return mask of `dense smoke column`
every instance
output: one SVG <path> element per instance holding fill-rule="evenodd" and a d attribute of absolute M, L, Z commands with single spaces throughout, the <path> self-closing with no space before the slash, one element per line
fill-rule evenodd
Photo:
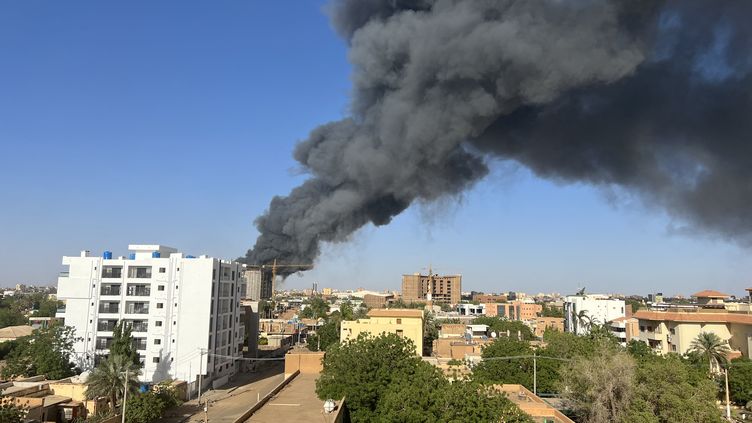
<path fill-rule="evenodd" d="M 743 20 L 752 15 L 748 2 L 680 2 L 664 5 L 659 2 L 435 0 L 339 0 L 330 5 L 333 25 L 350 45 L 349 57 L 354 69 L 351 117 L 316 128 L 296 149 L 295 156 L 312 177 L 285 197 L 274 197 L 267 212 L 255 221 L 261 235 L 245 260 L 264 264 L 275 258 L 288 263 L 308 263 L 317 257 L 321 241 L 343 241 L 364 224 L 384 225 L 416 200 L 429 201 L 463 192 L 488 173 L 485 161 L 495 158 L 516 160 L 543 177 L 625 187 L 700 227 L 745 240 L 750 235 L 752 219 L 745 216 L 752 189 L 750 165 L 750 51 L 751 30 Z"/>

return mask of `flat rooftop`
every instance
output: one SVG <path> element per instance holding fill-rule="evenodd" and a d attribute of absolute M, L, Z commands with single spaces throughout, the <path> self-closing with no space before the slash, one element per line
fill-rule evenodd
<path fill-rule="evenodd" d="M 275 423 L 289 421 L 311 422 L 316 421 L 328 421 L 323 406 L 325 402 L 318 399 L 315 392 L 315 382 L 318 376 L 317 374 L 299 374 L 277 394 L 247 420 L 247 422 L 264 422 Z"/>

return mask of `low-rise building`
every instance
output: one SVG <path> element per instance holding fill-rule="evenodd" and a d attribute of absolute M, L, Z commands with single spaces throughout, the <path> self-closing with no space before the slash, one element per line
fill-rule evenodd
<path fill-rule="evenodd" d="M 393 333 L 412 340 L 415 345 L 417 355 L 421 357 L 423 348 L 423 327 L 424 319 L 422 310 L 404 309 L 375 309 L 368 311 L 368 319 L 360 319 L 353 321 L 341 321 L 340 341 L 344 342 L 348 340 L 357 338 L 359 334 L 366 333 L 372 336 L 377 336 L 383 333 Z"/>
<path fill-rule="evenodd" d="M 31 335 L 34 329 L 30 326 L 26 325 L 22 325 L 18 326 L 10 326 L 0 329 L 0 343 L 9 341 L 13 341 L 21 337 L 27 336 Z"/>
<path fill-rule="evenodd" d="M 503 393 L 525 413 L 529 415 L 536 423 L 575 423 L 573 421 L 522 385 L 514 384 L 505 384 L 503 385 L 494 385 L 494 388 Z"/>
<path fill-rule="evenodd" d="M 590 294 L 584 294 L 580 295 L 573 295 L 565 297 L 564 308 L 565 330 L 580 335 L 588 334 L 591 326 L 595 324 L 603 324 L 626 315 L 625 301 L 622 299 L 617 299 L 606 295 Z"/>
<path fill-rule="evenodd" d="M 507 302 L 507 294 L 494 294 L 472 293 L 472 301 L 480 303 L 488 303 Z"/>
<path fill-rule="evenodd" d="M 486 308 L 485 304 L 475 304 L 461 303 L 456 306 L 455 310 L 462 316 L 480 316 L 485 315 L 485 310 Z"/>
<path fill-rule="evenodd" d="M 546 330 L 552 330 L 562 332 L 564 331 L 564 319 L 556 317 L 536 317 L 533 322 L 534 328 L 534 333 L 536 337 L 542 337 Z"/>

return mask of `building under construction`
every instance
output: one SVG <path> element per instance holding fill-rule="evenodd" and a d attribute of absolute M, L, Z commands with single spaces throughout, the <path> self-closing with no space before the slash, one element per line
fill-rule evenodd
<path fill-rule="evenodd" d="M 267 268 L 263 268 L 260 266 L 245 265 L 244 268 L 244 277 L 246 281 L 247 291 L 246 298 L 255 301 L 271 299 L 273 287 L 272 280 L 272 270 Z"/>
<path fill-rule="evenodd" d="M 424 275 L 417 273 L 402 276 L 402 300 L 408 303 L 413 302 L 426 302 L 430 301 L 450 304 L 454 305 L 460 302 L 461 296 L 461 275 L 446 275 L 442 276 L 429 272 L 429 275 Z"/>

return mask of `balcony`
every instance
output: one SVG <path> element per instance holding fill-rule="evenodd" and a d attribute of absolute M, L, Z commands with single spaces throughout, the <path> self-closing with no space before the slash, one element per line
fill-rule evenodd
<path fill-rule="evenodd" d="M 121 292 L 121 288 L 119 284 L 117 285 L 102 285 L 100 291 L 100 295 L 107 296 L 120 296 Z"/>
<path fill-rule="evenodd" d="M 132 321 L 128 321 L 127 323 L 130 327 L 133 333 L 134 332 L 147 332 L 148 330 L 148 321 L 144 320 L 136 320 Z"/>
<path fill-rule="evenodd" d="M 133 278 L 146 279 L 151 278 L 152 272 L 152 267 L 128 267 L 128 277 Z"/>
<path fill-rule="evenodd" d="M 103 302 L 105 303 L 100 303 L 99 308 L 99 313 L 119 313 L 119 303 L 113 303 Z"/>
<path fill-rule="evenodd" d="M 68 278 L 69 276 L 69 272 L 67 271 L 62 271 L 64 272 L 59 272 L 59 277 L 62 278 Z"/>
<path fill-rule="evenodd" d="M 150 285 L 135 285 L 129 284 L 127 287 L 127 291 L 126 296 L 150 296 Z"/>
<path fill-rule="evenodd" d="M 106 319 L 100 319 L 99 321 L 98 319 L 97 330 L 100 331 L 111 332 L 117 324 L 118 320 Z"/>
<path fill-rule="evenodd" d="M 115 278 L 119 279 L 122 278 L 122 267 L 120 266 L 104 266 L 102 269 L 102 278 Z"/>
<path fill-rule="evenodd" d="M 98 337 L 96 340 L 95 348 L 99 350 L 108 349 L 111 347 L 113 339 L 111 338 Z"/>
<path fill-rule="evenodd" d="M 149 303 L 127 303 L 125 311 L 126 314 L 149 314 Z"/>
<path fill-rule="evenodd" d="M 134 349 L 139 350 L 146 350 L 147 346 L 147 342 L 146 338 L 134 338 L 132 344 Z"/>

